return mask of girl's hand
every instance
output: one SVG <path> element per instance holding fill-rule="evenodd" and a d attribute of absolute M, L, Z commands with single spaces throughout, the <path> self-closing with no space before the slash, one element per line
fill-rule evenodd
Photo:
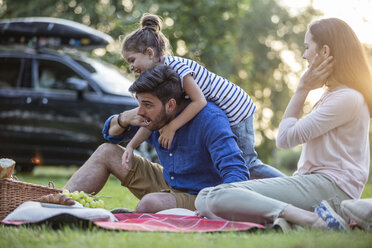
<path fill-rule="evenodd" d="M 167 148 L 170 149 L 173 138 L 174 138 L 175 132 L 170 126 L 169 124 L 159 130 L 160 136 L 158 140 L 158 141 L 161 145 L 163 148 Z"/>
<path fill-rule="evenodd" d="M 131 146 L 127 146 L 124 153 L 123 152 L 122 160 L 122 164 L 124 168 L 125 169 L 129 171 L 129 165 L 132 159 L 133 155 L 133 148 Z"/>
<path fill-rule="evenodd" d="M 331 73 L 332 73 L 334 64 L 334 60 L 332 56 L 328 57 L 323 60 L 322 59 L 317 53 L 309 67 L 309 68 L 304 74 L 301 78 L 300 81 L 299 87 L 305 88 L 309 91 L 319 88 L 323 87 Z"/>

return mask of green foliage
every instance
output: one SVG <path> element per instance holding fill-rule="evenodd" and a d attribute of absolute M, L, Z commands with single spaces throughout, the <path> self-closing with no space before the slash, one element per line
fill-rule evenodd
<path fill-rule="evenodd" d="M 370 182 L 372 181 L 368 182 L 365 186 L 364 190 L 363 190 L 361 198 L 372 198 L 372 182 Z"/>
<path fill-rule="evenodd" d="M 15 228 L 3 226 L 0 226 L 0 230 L 2 237 L 0 240 L 0 247 L 10 247 L 14 248 L 23 247 L 31 248 L 48 247 L 58 248 L 73 247 L 91 247 L 89 248 L 116 247 L 145 248 L 182 248 L 193 247 L 214 248 L 269 247 L 293 248 L 300 247 L 315 248 L 336 247 L 340 248 L 361 247 L 369 247 L 372 242 L 372 235 L 362 231 L 354 231 L 350 233 L 332 232 L 327 232 L 307 229 L 286 234 L 271 231 L 263 232 L 240 232 L 218 233 L 166 233 L 106 231 L 96 228 L 89 230 L 67 227 L 60 230 L 53 230 L 44 226 L 36 227 L 19 227 Z"/>
<path fill-rule="evenodd" d="M 0 230 L 2 237 L 0 240 L 0 247 L 10 247 L 14 248 L 23 247 L 31 248 L 48 247 L 58 248 L 73 247 L 91 247 L 89 248 L 116 247 L 145 248 L 182 248 L 193 247 L 214 248 L 227 247 L 231 248 L 252 247 L 276 247 L 289 248 L 304 247 L 311 248 L 336 247 L 340 248 L 361 247 L 370 247 L 372 240 L 372 235 L 362 231 L 354 231 L 350 233 L 332 232 L 327 232 L 307 229 L 286 234 L 271 231 L 265 232 L 240 232 L 218 233 L 166 233 L 106 231 L 96 228 L 89 230 L 67 227 L 60 230 L 53 230 L 44 226 L 36 227 L 19 227 L 15 228 L 3 226 L 0 226 Z"/>
<path fill-rule="evenodd" d="M 297 164 L 300 156 L 301 150 L 299 149 L 295 149 L 281 150 L 277 149 L 276 159 L 274 163 L 275 167 L 281 170 L 290 172 L 291 175 L 297 168 Z"/>
<path fill-rule="evenodd" d="M 286 9 L 279 5 L 277 0 L 233 0 L 229 1 L 217 0 L 195 0 L 183 1 L 161 0 L 154 1 L 122 0 L 21 0 L 14 1 L 3 0 L 0 4 L 0 18 L 24 17 L 29 16 L 48 16 L 64 18 L 83 23 L 111 35 L 114 39 L 118 40 L 119 36 L 127 34 L 136 28 L 142 14 L 147 12 L 159 15 L 165 20 L 164 32 L 169 38 L 175 55 L 187 57 L 198 61 L 206 66 L 210 70 L 226 78 L 242 87 L 253 99 L 257 107 L 255 124 L 257 136 L 256 140 L 258 153 L 264 162 L 271 162 L 275 153 L 274 135 L 286 106 L 292 93 L 288 87 L 288 75 L 292 69 L 283 61 L 282 52 L 288 50 L 292 51 L 296 59 L 301 61 L 303 38 L 308 24 L 314 16 L 318 14 L 313 8 L 309 7 L 296 16 L 291 16 Z M 121 58 L 119 48 L 109 50 L 103 58 L 113 64 L 128 72 L 128 66 Z"/>

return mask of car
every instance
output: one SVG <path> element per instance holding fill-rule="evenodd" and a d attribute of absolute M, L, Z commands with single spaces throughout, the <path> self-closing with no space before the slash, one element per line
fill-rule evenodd
<path fill-rule="evenodd" d="M 103 47 L 112 42 L 112 38 L 105 34 L 81 24 L 63 19 L 35 17 L 0 20 L 0 157 L 11 158 L 17 162 L 17 171 L 31 171 L 37 165 L 82 165 L 97 147 L 104 142 L 102 130 L 105 121 L 109 116 L 138 106 L 137 100 L 127 91 L 132 82 L 114 67 L 102 61 L 87 56 L 87 52 L 99 47 Z M 146 150 L 153 154 L 148 146 Z"/>

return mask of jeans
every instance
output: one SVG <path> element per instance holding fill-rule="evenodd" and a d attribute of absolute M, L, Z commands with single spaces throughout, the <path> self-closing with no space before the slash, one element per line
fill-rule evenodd
<path fill-rule="evenodd" d="M 255 135 L 253 126 L 253 122 L 254 116 L 252 115 L 239 123 L 235 125 L 231 126 L 232 132 L 237 136 L 238 142 L 237 140 L 238 145 L 242 152 L 242 155 L 246 162 L 246 164 L 249 169 L 250 175 L 250 179 L 256 179 L 276 177 L 282 177 L 287 176 L 275 168 L 271 166 L 265 164 L 260 160 L 258 159 L 257 154 L 254 147 L 255 139 Z"/>
<path fill-rule="evenodd" d="M 308 211 L 313 211 L 315 207 L 319 205 L 322 200 L 325 200 L 339 213 L 341 201 L 351 199 L 347 194 L 342 191 L 330 177 L 324 174 L 311 174 L 309 175 L 300 175 L 287 177 L 256 180 L 250 180 L 243 182 L 224 184 L 213 187 L 206 188 L 199 192 L 195 202 L 195 206 L 202 216 L 213 219 L 224 219 L 240 221 L 252 221 L 258 223 L 270 223 L 280 216 L 282 212 L 289 204 Z"/>

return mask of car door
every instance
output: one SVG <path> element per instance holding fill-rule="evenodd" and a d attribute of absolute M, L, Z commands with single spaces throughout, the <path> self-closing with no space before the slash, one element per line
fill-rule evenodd
<path fill-rule="evenodd" d="M 67 165 L 74 164 L 81 165 L 103 140 L 101 132 L 104 121 L 111 114 L 120 112 L 137 106 L 135 99 L 116 90 L 108 90 L 106 86 L 111 85 L 113 80 L 107 77 L 107 72 L 99 76 L 88 60 L 86 68 L 77 62 L 76 57 L 82 55 L 84 62 L 87 57 L 75 49 L 89 51 L 98 47 L 103 48 L 113 40 L 110 36 L 81 24 L 57 18 L 33 17 L 2 20 L 0 22 L 2 46 L 0 52 L 0 98 L 0 156 L 15 158 L 18 164 L 62 164 Z"/>
<path fill-rule="evenodd" d="M 37 127 L 37 133 L 38 139 L 37 144 L 40 162 L 54 164 L 62 163 L 73 164 L 78 164 L 85 160 L 103 140 L 101 132 L 102 126 L 100 95 L 78 71 L 73 69 L 70 65 L 60 58 L 55 59 L 38 57 L 32 60 L 33 95 L 31 96 L 34 116 L 34 120 Z M 79 89 L 70 84 L 70 81 L 80 82 L 82 88 Z"/>
<path fill-rule="evenodd" d="M 30 158 L 33 157 L 30 150 L 30 146 L 34 145 L 33 141 L 35 140 L 33 129 L 34 124 L 29 104 L 30 100 L 29 96 L 32 92 L 31 85 L 31 58 L 26 54 L 21 55 L 17 54 L 1 53 L 0 58 L 0 152 L 1 156 L 18 158 L 17 162 L 24 163 L 31 163 Z"/>

